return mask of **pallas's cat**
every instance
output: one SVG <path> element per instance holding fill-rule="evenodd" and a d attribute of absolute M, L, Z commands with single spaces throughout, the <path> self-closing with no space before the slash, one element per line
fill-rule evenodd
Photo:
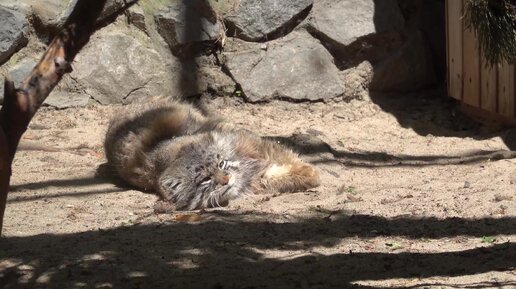
<path fill-rule="evenodd" d="M 235 127 L 214 114 L 189 104 L 162 99 L 156 99 L 143 105 L 131 105 L 120 112 L 112 119 L 107 132 L 104 145 L 108 163 L 120 178 L 142 190 L 158 192 L 164 200 L 173 202 L 178 210 L 191 210 L 226 205 L 230 200 L 246 194 L 277 192 L 283 193 L 301 191 L 318 186 L 320 182 L 318 171 L 311 165 L 303 161 L 291 150 L 275 142 L 264 139 L 250 131 Z"/>

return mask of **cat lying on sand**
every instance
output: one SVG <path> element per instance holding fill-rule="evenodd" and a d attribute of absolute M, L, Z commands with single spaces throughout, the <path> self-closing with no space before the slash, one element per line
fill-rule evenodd
<path fill-rule="evenodd" d="M 105 140 L 105 151 L 108 163 L 123 180 L 143 190 L 151 190 L 159 193 L 163 199 L 175 203 L 177 210 L 190 210 L 227 205 L 230 200 L 246 194 L 254 194 L 272 192 L 294 192 L 304 190 L 318 186 L 320 182 L 318 171 L 311 165 L 300 160 L 296 154 L 279 144 L 262 138 L 247 130 L 237 128 L 212 113 L 189 104 L 181 103 L 163 99 L 159 99 L 143 105 L 132 105 L 121 112 L 111 121 Z"/>

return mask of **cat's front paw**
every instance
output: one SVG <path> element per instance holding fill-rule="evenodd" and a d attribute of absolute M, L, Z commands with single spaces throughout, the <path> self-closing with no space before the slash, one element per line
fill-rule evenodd
<path fill-rule="evenodd" d="M 165 201 L 174 202 L 178 201 L 177 200 L 178 190 L 179 186 L 180 188 L 181 182 L 173 179 L 165 178 L 160 180 L 159 185 L 159 191 L 162 197 Z"/>

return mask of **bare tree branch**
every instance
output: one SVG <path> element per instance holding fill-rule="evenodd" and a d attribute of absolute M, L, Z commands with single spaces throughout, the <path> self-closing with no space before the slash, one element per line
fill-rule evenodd
<path fill-rule="evenodd" d="M 71 72 L 71 63 L 79 51 L 88 41 L 91 35 L 98 29 L 105 26 L 137 1 L 126 1 L 124 7 L 99 22 L 98 20 L 107 0 L 78 0 L 63 28 L 50 44 L 43 57 L 21 84 L 19 88 L 15 88 L 14 83 L 6 78 L 5 83 L 4 104 L 0 112 L 0 233 L 1 233 L 12 167 L 12 163 L 20 140 L 27 128 L 32 118 L 46 98 L 61 79 L 65 73 Z"/>

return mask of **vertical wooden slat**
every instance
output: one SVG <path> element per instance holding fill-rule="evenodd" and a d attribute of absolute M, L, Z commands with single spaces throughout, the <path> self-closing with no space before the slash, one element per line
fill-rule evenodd
<path fill-rule="evenodd" d="M 486 65 L 486 59 L 482 56 L 481 69 L 481 108 L 487 110 L 491 112 L 497 112 L 497 85 L 498 87 L 497 78 L 497 67 L 495 66 L 491 67 Z"/>
<path fill-rule="evenodd" d="M 449 35 L 448 48 L 449 53 L 448 57 L 449 71 L 448 75 L 449 87 L 448 93 L 453 97 L 457 99 L 462 99 L 462 68 L 463 64 L 462 55 L 462 33 L 463 29 L 462 24 L 462 1 L 458 0 L 447 0 L 448 10 L 448 31 Z"/>
<path fill-rule="evenodd" d="M 477 39 L 472 29 L 466 27 L 465 21 L 461 21 L 463 22 L 463 86 L 464 84 L 463 93 L 463 102 L 476 107 L 480 107 L 480 53 Z M 464 7 L 467 0 L 463 0 Z"/>
<path fill-rule="evenodd" d="M 447 82 L 447 87 L 448 95 L 450 95 L 449 90 L 450 92 L 450 85 L 449 76 L 450 66 L 449 61 L 450 57 L 449 44 L 450 43 L 449 38 L 449 10 L 448 5 L 449 7 L 448 1 L 450 0 L 446 0 L 445 3 L 445 26 L 446 32 L 445 30 L 446 44 L 446 67 L 447 79 L 446 84 Z"/>
<path fill-rule="evenodd" d="M 505 62 L 499 66 L 498 78 L 498 112 L 504 116 L 513 117 L 515 116 L 515 93 L 515 69 L 514 64 L 509 64 Z"/>

